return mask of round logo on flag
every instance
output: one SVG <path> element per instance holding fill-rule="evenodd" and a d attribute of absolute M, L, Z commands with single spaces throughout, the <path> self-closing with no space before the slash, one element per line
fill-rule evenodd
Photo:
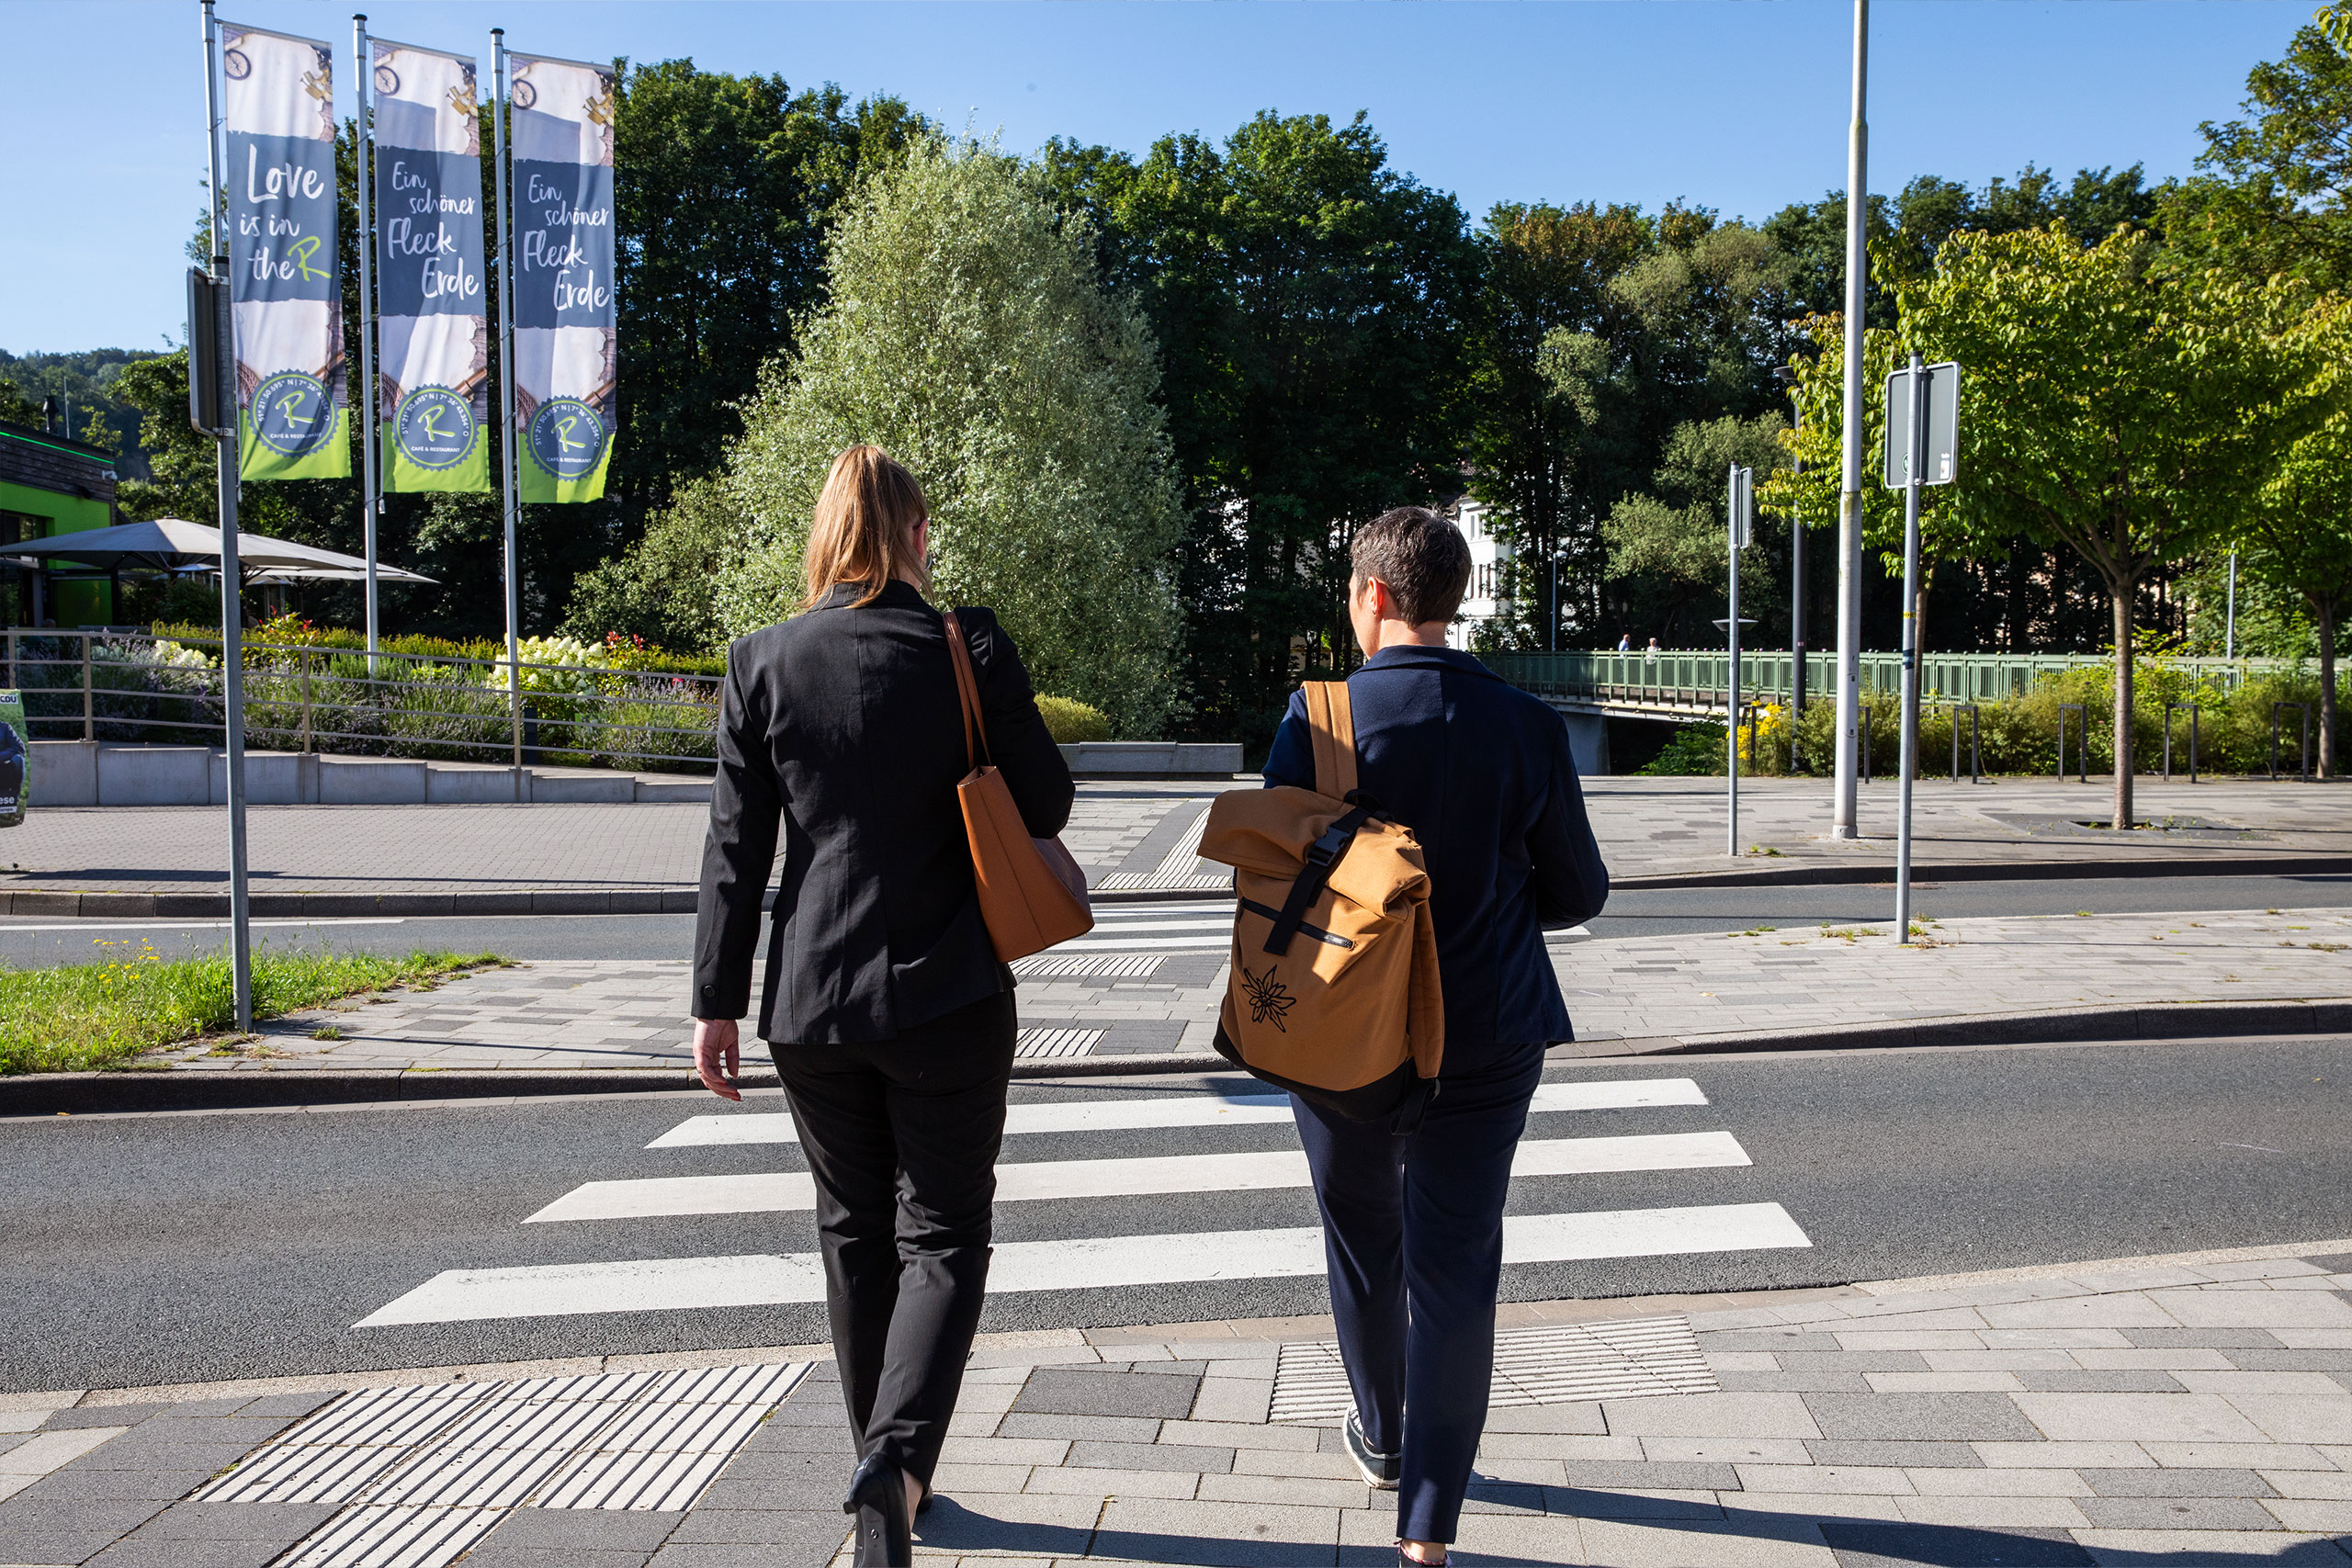
<path fill-rule="evenodd" d="M 560 480 L 577 480 L 594 472 L 603 457 L 609 435 L 602 417 L 593 406 L 578 399 L 557 398 L 540 403 L 527 428 L 526 452 L 541 469 Z"/>
<path fill-rule="evenodd" d="M 265 448 L 283 456 L 302 456 L 321 448 L 334 433 L 334 412 L 327 389 L 320 378 L 300 371 L 283 371 L 263 379 L 253 393 L 247 413 L 256 440 Z"/>
<path fill-rule="evenodd" d="M 469 401 L 446 387 L 422 386 L 408 392 L 397 404 L 391 423 L 397 450 L 413 465 L 434 472 L 456 468 L 473 452 L 480 434 Z"/>
<path fill-rule="evenodd" d="M 518 79 L 512 82 L 510 89 L 510 97 L 514 107 L 519 110 L 528 110 L 534 107 L 536 103 L 536 88 L 529 81 Z"/>
<path fill-rule="evenodd" d="M 232 48 L 223 52 L 223 73 L 231 80 L 243 81 L 252 75 L 252 65 L 249 58 L 242 50 Z"/>
<path fill-rule="evenodd" d="M 401 86 L 401 80 L 396 71 L 390 64 L 379 63 L 374 69 L 374 81 L 378 91 L 390 96 L 398 96 Z"/>

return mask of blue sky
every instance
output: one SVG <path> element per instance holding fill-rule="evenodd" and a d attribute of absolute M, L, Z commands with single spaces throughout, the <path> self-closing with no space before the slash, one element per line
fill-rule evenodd
<path fill-rule="evenodd" d="M 488 53 L 488 28 L 503 25 L 514 48 L 572 58 L 692 59 L 707 69 L 779 73 L 797 87 L 831 79 L 855 95 L 894 92 L 924 112 L 1029 151 L 1057 133 L 1136 151 L 1171 130 L 1223 135 L 1261 107 L 1345 117 L 1367 109 L 1397 166 L 1459 197 L 1475 217 L 1498 199 L 1626 200 L 1652 209 L 1674 197 L 1754 218 L 1843 185 L 1850 6 L 1830 0 L 1363 4 L 1354 0 L 1220 4 L 1097 0 L 835 0 L 805 4 L 503 0 L 481 5 L 373 0 L 373 30 L 409 42 Z M 198 210 L 204 158 L 198 10 L 192 0 L 17 0 L 0 10 L 10 43 L 0 61 L 0 349 L 160 346 L 184 313 L 181 248 Z M 2190 170 L 2200 120 L 2235 114 L 2249 67 L 2278 53 L 2316 0 L 1882 1 L 1873 10 L 1871 183 L 1883 192 L 1926 172 L 1978 183 L 2032 161 L 2060 170 L 2144 163 L 2153 178 Z M 347 110 L 351 6 L 285 0 L 220 0 L 231 18 L 333 40 Z"/>

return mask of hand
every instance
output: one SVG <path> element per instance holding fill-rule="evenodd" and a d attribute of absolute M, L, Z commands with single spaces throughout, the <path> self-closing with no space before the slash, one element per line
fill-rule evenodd
<path fill-rule="evenodd" d="M 741 1054 L 738 1021 L 695 1019 L 693 1039 L 695 1066 L 701 1083 L 713 1093 L 728 1100 L 740 1102 Z"/>

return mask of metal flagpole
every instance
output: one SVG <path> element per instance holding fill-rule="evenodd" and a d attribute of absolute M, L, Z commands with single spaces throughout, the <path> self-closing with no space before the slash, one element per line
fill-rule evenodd
<path fill-rule="evenodd" d="M 1735 464 L 1729 468 L 1727 513 L 1728 590 L 1729 711 L 1728 715 L 1727 855 L 1738 857 L 1738 796 L 1740 708 L 1740 654 L 1738 580 L 1739 554 L 1742 539 L 1743 469 Z"/>
<path fill-rule="evenodd" d="M 1919 507 L 1926 464 L 1925 375 L 1920 354 L 1910 354 L 1907 392 L 1909 426 L 1905 475 L 1905 596 L 1902 623 L 1900 767 L 1896 883 L 1896 919 L 1898 944 L 1909 944 L 1912 843 L 1912 801 L 1917 761 L 1920 669 L 1916 607 L 1920 565 Z"/>
<path fill-rule="evenodd" d="M 2233 549 L 2229 555 L 2227 596 L 2225 616 L 2225 660 L 2234 660 L 2234 634 L 2235 603 L 2237 594 L 2238 554 Z"/>
<path fill-rule="evenodd" d="M 1860 576 L 1862 561 L 1861 477 L 1865 389 L 1863 385 L 1864 308 L 1867 274 L 1866 79 L 1869 0 L 1855 0 L 1852 67 L 1852 114 L 1846 197 L 1847 231 L 1842 461 L 1838 585 L 1838 673 L 1837 697 L 1833 838 L 1852 839 L 1858 835 L 1858 728 L 1860 716 Z"/>
<path fill-rule="evenodd" d="M 361 280 L 359 329 L 363 483 L 362 497 L 364 554 L 366 564 L 365 616 L 367 650 L 372 655 L 379 650 L 378 524 L 380 508 L 377 420 L 378 389 L 374 366 L 376 307 L 371 267 L 375 244 L 371 220 L 373 70 L 365 13 L 354 16 L 356 94 L 356 209 Z"/>
<path fill-rule="evenodd" d="M 505 595 L 505 633 L 512 733 L 512 764 L 516 800 L 523 798 L 523 760 L 518 638 L 519 600 L 516 474 L 518 426 L 514 351 L 514 308 L 512 221 L 507 160 L 506 101 L 509 89 L 503 28 L 493 28 L 494 92 L 493 123 L 496 216 L 498 235 L 501 363 L 499 371 L 504 423 L 500 447 L 503 523 L 503 567 Z"/>
<path fill-rule="evenodd" d="M 220 542 L 225 773 L 230 825 L 232 987 L 235 1028 L 249 1032 L 253 1024 L 249 897 L 246 830 L 242 664 L 241 584 L 238 558 L 239 446 L 232 296 L 222 182 L 221 115 L 220 105 L 218 27 L 210 0 L 203 0 L 209 175 L 214 236 L 212 273 L 219 284 L 216 322 L 221 419 L 225 432 L 218 440 L 218 481 Z"/>
<path fill-rule="evenodd" d="M 1804 531 L 1800 486 L 1792 494 L 1791 512 L 1792 545 L 1791 565 L 1792 574 L 1792 701 L 1791 705 L 1792 773 L 1795 773 L 1796 747 L 1806 698 L 1805 567 Z M 1794 406 L 1792 431 L 1802 431 L 1803 406 L 1799 403 Z M 1803 457 L 1794 457 L 1792 465 L 1792 475 L 1803 476 Z"/>

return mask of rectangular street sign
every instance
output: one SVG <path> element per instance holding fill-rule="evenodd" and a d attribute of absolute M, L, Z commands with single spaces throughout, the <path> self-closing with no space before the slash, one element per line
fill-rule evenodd
<path fill-rule="evenodd" d="M 1951 483 L 1956 476 L 1957 446 L 1957 409 L 1960 389 L 1960 367 L 1954 362 L 1924 366 L 1925 459 L 1921 483 L 1931 486 Z M 1885 380 L 1885 438 L 1883 455 L 1883 483 L 1886 489 L 1900 490 L 1908 483 L 1907 466 L 1911 442 L 1909 371 L 1907 367 L 1892 372 Z"/>

